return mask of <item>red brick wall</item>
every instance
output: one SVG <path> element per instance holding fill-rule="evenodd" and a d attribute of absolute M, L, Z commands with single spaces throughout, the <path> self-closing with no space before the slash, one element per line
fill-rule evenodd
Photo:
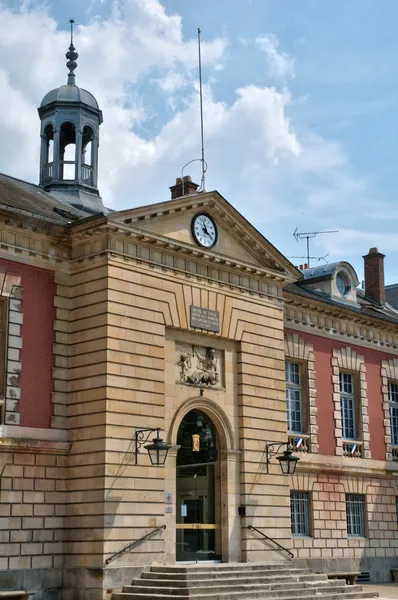
<path fill-rule="evenodd" d="M 316 398 L 318 413 L 317 419 L 318 427 L 319 453 L 327 455 L 335 455 L 334 421 L 333 414 L 334 409 L 333 402 L 332 368 L 331 361 L 333 348 L 337 349 L 349 346 L 364 357 L 366 367 L 369 426 L 370 440 L 370 447 L 372 459 L 385 460 L 384 425 L 383 403 L 381 373 L 380 374 L 382 360 L 394 358 L 389 354 L 361 347 L 354 345 L 300 332 L 296 332 L 301 337 L 313 345 L 314 351 L 316 376 L 315 380 L 317 393 Z M 285 330 L 291 334 L 294 330 Z"/>
<path fill-rule="evenodd" d="M 52 272 L 42 269 L 31 267 L 17 263 L 0 259 L 0 267 L 4 267 L 10 272 L 19 274 L 22 278 L 23 298 L 22 303 L 23 323 L 21 331 L 22 339 L 22 348 L 20 358 L 22 365 L 20 377 L 21 397 L 19 404 L 20 426 L 49 428 L 51 416 L 52 368 L 53 323 L 54 315 L 54 278 Z"/>

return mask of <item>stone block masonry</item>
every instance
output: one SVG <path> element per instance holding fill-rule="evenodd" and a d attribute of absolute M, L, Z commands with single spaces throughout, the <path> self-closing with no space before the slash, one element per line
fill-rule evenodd
<path fill-rule="evenodd" d="M 64 527 L 65 497 L 64 468 L 69 444 L 60 442 L 27 441 L 1 438 L 0 446 L 0 590 L 10 590 L 23 589 L 32 592 L 34 600 L 61 599 L 61 592 L 64 544 Z"/>

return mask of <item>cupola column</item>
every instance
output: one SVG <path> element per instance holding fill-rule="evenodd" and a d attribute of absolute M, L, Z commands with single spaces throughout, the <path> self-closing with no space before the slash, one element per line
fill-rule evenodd
<path fill-rule="evenodd" d="M 75 177 L 76 181 L 82 181 L 82 140 L 83 132 L 80 128 L 76 129 L 76 133 L 75 156 Z"/>
<path fill-rule="evenodd" d="M 56 128 L 54 131 L 54 139 L 53 162 L 53 172 L 52 179 L 56 181 L 60 179 L 60 129 Z"/>
<path fill-rule="evenodd" d="M 44 184 L 46 180 L 46 165 L 48 161 L 47 154 L 48 156 L 48 143 L 47 136 L 42 133 L 41 136 L 40 162 L 40 185 Z"/>
<path fill-rule="evenodd" d="M 92 168 L 93 186 L 97 187 L 98 183 L 98 155 L 99 141 L 98 137 L 94 137 L 93 141 L 92 142 Z"/>

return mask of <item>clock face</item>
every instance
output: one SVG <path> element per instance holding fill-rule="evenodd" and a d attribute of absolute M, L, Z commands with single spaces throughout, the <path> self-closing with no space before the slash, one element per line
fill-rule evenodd
<path fill-rule="evenodd" d="M 195 240 L 197 244 L 203 247 L 207 248 L 211 248 L 216 244 L 218 236 L 217 228 L 215 223 L 212 218 L 208 215 L 204 213 L 199 213 L 193 217 L 192 224 L 192 233 Z"/>

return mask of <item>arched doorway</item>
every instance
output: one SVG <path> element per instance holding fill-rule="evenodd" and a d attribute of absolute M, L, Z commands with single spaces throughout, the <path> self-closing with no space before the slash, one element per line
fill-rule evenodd
<path fill-rule="evenodd" d="M 220 561 L 222 556 L 221 541 L 221 500 L 220 477 L 220 447 L 218 434 L 214 424 L 208 415 L 197 409 L 193 409 L 186 414 L 180 424 L 177 436 L 177 443 L 180 447 L 177 454 L 176 475 L 176 561 Z"/>

